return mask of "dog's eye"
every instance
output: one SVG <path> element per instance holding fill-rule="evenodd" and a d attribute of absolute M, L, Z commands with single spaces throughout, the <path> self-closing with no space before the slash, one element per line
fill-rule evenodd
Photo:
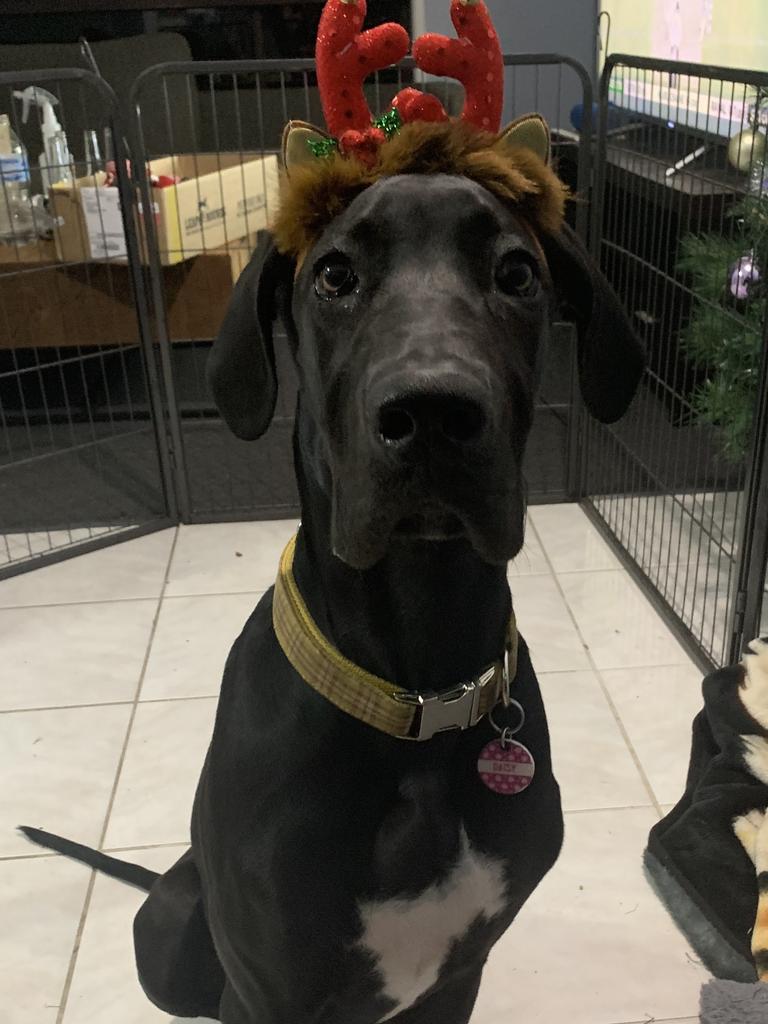
<path fill-rule="evenodd" d="M 529 297 L 537 293 L 539 286 L 539 280 L 536 269 L 527 255 L 519 253 L 509 253 L 501 259 L 496 271 L 496 282 L 501 291 L 511 296 Z"/>
<path fill-rule="evenodd" d="M 339 259 L 333 259 L 324 263 L 320 268 L 315 279 L 315 290 L 320 297 L 330 299 L 345 295 L 352 291 L 356 284 L 357 280 L 350 266 L 346 261 Z"/>

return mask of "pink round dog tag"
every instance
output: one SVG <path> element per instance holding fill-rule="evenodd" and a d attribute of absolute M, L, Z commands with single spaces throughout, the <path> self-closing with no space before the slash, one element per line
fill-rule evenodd
<path fill-rule="evenodd" d="M 531 784 L 535 771 L 535 763 L 531 752 L 522 744 L 514 740 L 509 740 L 503 745 L 500 739 L 495 739 L 487 744 L 481 753 L 477 763 L 477 771 L 482 781 L 490 790 L 501 795 L 514 795 L 523 791 Z"/>

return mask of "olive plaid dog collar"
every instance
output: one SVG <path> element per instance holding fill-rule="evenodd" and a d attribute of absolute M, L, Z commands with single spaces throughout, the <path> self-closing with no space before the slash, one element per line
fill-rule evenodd
<path fill-rule="evenodd" d="M 298 589 L 292 570 L 296 540 L 294 536 L 282 555 L 273 598 L 273 624 L 278 641 L 288 660 L 305 682 L 341 710 L 362 722 L 394 737 L 413 740 L 428 740 L 441 731 L 472 728 L 500 702 L 509 703 L 509 686 L 516 673 L 518 632 L 513 614 L 508 630 L 506 659 L 494 663 L 478 676 L 447 690 L 436 692 L 409 691 L 367 672 L 349 660 L 325 638 L 312 618 Z"/>

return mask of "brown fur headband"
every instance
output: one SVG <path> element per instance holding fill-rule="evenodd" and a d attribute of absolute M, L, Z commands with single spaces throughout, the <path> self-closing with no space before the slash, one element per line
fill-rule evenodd
<path fill-rule="evenodd" d="M 554 172 L 534 151 L 516 142 L 512 133 L 505 132 L 500 136 L 490 135 L 460 121 L 407 124 L 381 148 L 375 163 L 370 167 L 336 153 L 292 166 L 282 183 L 280 208 L 272 228 L 277 247 L 283 253 L 301 260 L 329 224 L 350 205 L 356 196 L 380 179 L 403 174 L 447 174 L 465 177 L 481 185 L 503 202 L 512 206 L 533 229 L 535 234 L 555 234 L 562 225 L 567 189 Z"/>

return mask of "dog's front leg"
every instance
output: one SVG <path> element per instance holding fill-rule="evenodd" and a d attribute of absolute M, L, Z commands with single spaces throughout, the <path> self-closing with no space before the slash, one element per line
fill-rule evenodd
<path fill-rule="evenodd" d="M 219 1008 L 219 1021 L 223 1024 L 272 1024 L 272 1019 L 262 1006 L 247 1008 L 243 1003 L 234 988 L 227 982 L 224 988 Z"/>
<path fill-rule="evenodd" d="M 468 1024 L 474 1007 L 481 981 L 483 966 L 463 973 L 458 977 L 451 980 L 413 1007 L 392 1018 L 390 1024 Z"/>
<path fill-rule="evenodd" d="M 482 966 L 465 972 L 447 982 L 413 1007 L 391 1018 L 386 1018 L 387 1024 L 468 1024 L 474 1007 L 482 976 Z M 226 984 L 220 1005 L 219 1016 L 220 1024 L 273 1024 L 269 1012 L 262 1008 L 256 1011 L 246 1008 L 231 985 Z M 346 1008 L 344 1016 L 332 1021 L 322 1017 L 323 1024 L 363 1024 L 360 1016 Z M 364 1024 L 380 1024 L 372 1019 Z"/>

